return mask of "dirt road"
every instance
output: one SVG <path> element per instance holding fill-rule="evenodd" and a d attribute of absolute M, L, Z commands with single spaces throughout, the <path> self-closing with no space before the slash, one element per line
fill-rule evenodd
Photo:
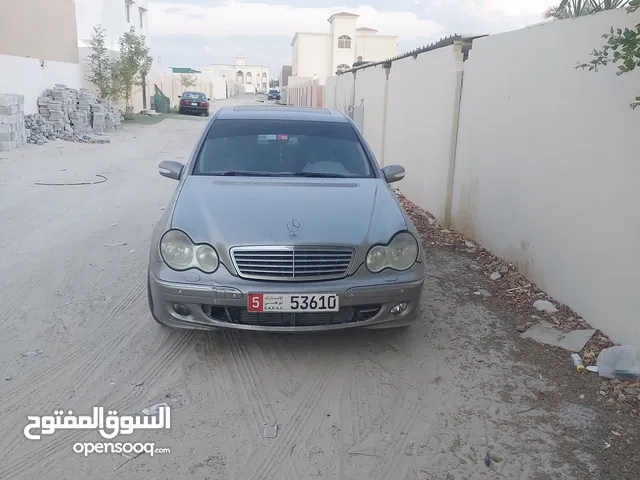
<path fill-rule="evenodd" d="M 548 364 L 531 362 L 532 355 L 525 355 L 509 323 L 468 292 L 476 280 L 463 257 L 437 250 L 429 254 L 423 321 L 405 332 L 356 332 L 315 335 L 277 335 L 168 331 L 151 321 L 146 302 L 145 278 L 151 232 L 177 184 L 157 174 L 157 162 L 166 159 L 186 160 L 205 122 L 197 120 L 166 120 L 154 126 L 129 126 L 112 136 L 111 145 L 84 145 L 56 142 L 43 147 L 29 146 L 0 156 L 0 427 L 0 479 L 213 479 L 266 480 L 323 478 L 352 480 L 505 478 L 512 479 L 596 479 L 608 472 L 597 459 L 601 421 L 596 412 L 558 382 Z M 131 458 L 115 454 L 94 454 L 86 457 L 73 451 L 73 443 L 105 441 L 93 430 L 63 430 L 33 441 L 23 435 L 27 415 L 50 415 L 59 408 L 84 415 L 97 405 L 131 415 L 162 401 L 172 406 L 171 430 L 148 431 L 112 440 L 151 442 L 172 452 Z M 85 186 L 39 186 L 34 182 L 94 181 L 98 173 L 108 178 L 104 183 Z M 264 436 L 264 425 L 278 425 L 277 439 Z M 487 452 L 495 459 L 486 467 Z"/>

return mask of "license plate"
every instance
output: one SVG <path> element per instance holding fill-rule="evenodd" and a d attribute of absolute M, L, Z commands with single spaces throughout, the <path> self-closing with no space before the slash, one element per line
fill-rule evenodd
<path fill-rule="evenodd" d="M 198 106 L 198 103 L 194 102 L 195 103 L 191 103 L 192 106 Z"/>
<path fill-rule="evenodd" d="M 248 296 L 248 312 L 307 312 L 311 311 L 324 312 L 330 312 L 339 311 L 339 294 L 332 293 L 322 294 L 273 294 L 251 293 Z"/>

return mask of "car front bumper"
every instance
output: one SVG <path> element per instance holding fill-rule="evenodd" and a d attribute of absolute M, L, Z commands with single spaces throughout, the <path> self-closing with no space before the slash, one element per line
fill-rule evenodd
<path fill-rule="evenodd" d="M 222 264 L 215 274 L 216 282 L 208 281 L 203 273 L 171 271 L 163 264 L 151 260 L 149 272 L 149 286 L 154 317 L 170 327 L 202 330 L 229 329 L 280 332 L 305 332 L 339 330 L 349 328 L 361 328 L 378 329 L 406 326 L 415 322 L 420 316 L 421 297 L 424 280 L 423 265 L 417 264 L 407 272 L 388 274 L 375 278 L 361 269 L 352 276 L 340 280 L 316 282 L 269 282 L 245 280 L 230 274 Z M 247 312 L 248 293 L 312 294 L 317 293 L 340 293 L 340 312 L 306 313 L 264 313 L 256 314 Z M 406 304 L 406 308 L 401 313 L 393 313 L 392 309 L 399 304 Z M 177 313 L 175 303 L 180 305 L 179 310 L 188 309 L 189 315 Z"/>

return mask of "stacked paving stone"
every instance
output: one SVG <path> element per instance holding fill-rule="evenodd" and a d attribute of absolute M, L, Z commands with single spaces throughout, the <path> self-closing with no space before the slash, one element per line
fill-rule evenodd
<path fill-rule="evenodd" d="M 47 120 L 40 114 L 31 114 L 25 116 L 25 124 L 30 132 L 28 142 L 39 145 L 43 145 L 49 141 L 58 139 L 72 142 L 87 143 L 110 143 L 110 139 L 105 136 L 100 136 L 96 137 L 76 130 L 69 124 L 65 125 L 64 130 L 58 130 Z"/>
<path fill-rule="evenodd" d="M 27 132 L 25 128 L 24 117 L 24 96 L 15 94 L 5 94 L 0 96 L 0 151 L 9 151 L 21 147 L 27 140 Z"/>
<path fill-rule="evenodd" d="M 98 97 L 92 91 L 85 89 L 76 90 L 57 83 L 53 88 L 45 91 L 43 96 L 37 99 L 38 113 L 24 116 L 24 97 L 19 95 L 0 95 L 0 150 L 17 148 L 27 142 L 34 144 L 43 145 L 49 141 L 60 139 L 68 141 L 88 143 L 110 143 L 110 139 L 103 133 L 120 129 L 122 117 L 116 105 Z M 8 139 L 4 145 L 4 138 Z"/>

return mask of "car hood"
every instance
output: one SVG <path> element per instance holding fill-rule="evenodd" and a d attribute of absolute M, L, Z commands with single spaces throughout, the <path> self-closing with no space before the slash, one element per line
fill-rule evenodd
<path fill-rule="evenodd" d="M 349 245 L 354 247 L 387 241 L 398 231 L 407 229 L 405 218 L 392 192 L 381 179 L 343 179 L 257 178 L 247 179 L 198 176 L 187 176 L 175 203 L 172 219 L 172 227 L 185 231 L 196 243 L 207 242 L 222 250 L 240 245 Z M 286 224 L 294 218 L 299 228 L 294 237 Z"/>

